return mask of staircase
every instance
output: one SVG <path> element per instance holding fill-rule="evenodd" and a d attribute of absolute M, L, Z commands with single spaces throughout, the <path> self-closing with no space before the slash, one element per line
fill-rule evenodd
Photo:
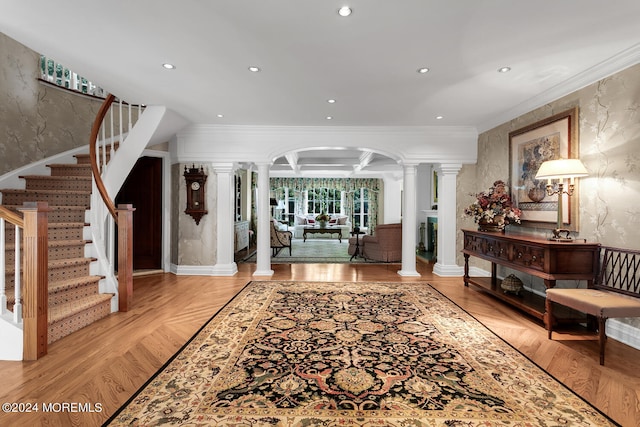
<path fill-rule="evenodd" d="M 112 294 L 99 294 L 99 285 L 102 276 L 91 275 L 90 265 L 96 259 L 85 257 L 85 246 L 92 241 L 84 239 L 86 223 L 85 214 L 90 206 L 92 187 L 92 172 L 89 155 L 75 155 L 76 164 L 49 164 L 50 175 L 36 175 L 20 176 L 26 183 L 26 189 L 2 189 L 2 206 L 16 210 L 26 202 L 40 201 L 48 203 L 50 210 L 48 214 L 48 343 L 54 342 L 110 314 Z M 15 247 L 7 244 L 5 252 L 6 262 L 7 298 L 10 309 L 14 303 Z M 7 241 L 14 241 L 15 227 L 6 225 Z"/>

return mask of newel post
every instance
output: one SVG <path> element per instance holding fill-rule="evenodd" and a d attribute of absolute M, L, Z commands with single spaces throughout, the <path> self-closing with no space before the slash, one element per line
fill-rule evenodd
<path fill-rule="evenodd" d="M 47 354 L 48 340 L 48 214 L 49 210 L 47 202 L 26 202 L 20 210 L 23 214 L 24 221 L 23 238 L 23 288 L 24 292 L 23 313 L 24 331 L 23 346 L 23 360 L 35 360 Z"/>
<path fill-rule="evenodd" d="M 133 213 L 135 210 L 131 204 L 121 204 L 116 207 L 118 230 L 118 271 L 119 311 L 128 311 L 132 305 L 133 299 Z"/>

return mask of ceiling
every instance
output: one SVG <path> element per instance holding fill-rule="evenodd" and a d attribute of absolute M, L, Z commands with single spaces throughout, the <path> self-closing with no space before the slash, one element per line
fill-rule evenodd
<path fill-rule="evenodd" d="M 83 0 L 25 1 L 0 0 L 0 31 L 32 49 L 56 59 L 127 101 L 165 106 L 191 123 L 229 125 L 321 126 L 472 126 L 482 132 L 640 61 L 640 0 L 619 0 L 604 5 L 601 0 L 315 0 L 295 1 L 273 0 L 114 0 L 107 2 L 87 2 Z M 277 160 L 275 167 L 302 172 L 314 169 L 351 171 L 395 168 L 393 160 L 361 150 L 324 150 L 295 153 Z M 340 17 L 336 11 L 346 3 L 354 10 L 350 17 Z M 176 65 L 172 71 L 161 67 L 164 62 Z M 511 67 L 511 72 L 499 73 L 500 67 Z M 260 72 L 250 72 L 249 66 L 259 66 Z M 426 73 L 416 72 L 421 66 L 430 68 Z"/>

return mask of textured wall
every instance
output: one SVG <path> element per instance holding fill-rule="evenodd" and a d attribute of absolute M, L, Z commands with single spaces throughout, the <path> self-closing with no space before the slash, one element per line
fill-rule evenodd
<path fill-rule="evenodd" d="M 0 176 L 20 167 L 62 152 L 88 144 L 91 125 L 103 101 L 75 94 L 39 82 L 39 55 L 0 32 Z"/>
<path fill-rule="evenodd" d="M 184 213 L 186 206 L 186 182 L 183 174 L 186 164 L 177 164 L 172 166 L 172 185 L 174 193 L 178 195 L 177 217 L 177 223 L 172 224 L 175 228 L 171 235 L 177 238 L 173 240 L 175 263 L 180 266 L 212 266 L 216 264 L 217 256 L 216 249 L 217 245 L 216 238 L 216 230 L 217 224 L 215 212 L 216 206 L 216 191 L 217 179 L 216 174 L 205 165 L 203 165 L 207 176 L 205 196 L 208 213 L 202 217 L 198 226 L 191 216 Z"/>

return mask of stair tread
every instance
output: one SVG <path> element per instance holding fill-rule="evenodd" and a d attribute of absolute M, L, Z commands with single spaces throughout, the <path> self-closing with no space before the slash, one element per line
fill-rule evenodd
<path fill-rule="evenodd" d="M 67 265 L 82 264 L 96 261 L 96 258 L 80 257 L 82 258 L 69 258 L 58 260 L 50 260 L 48 263 L 49 267 L 57 267 Z"/>
<path fill-rule="evenodd" d="M 49 205 L 48 208 L 50 210 L 88 210 L 88 206 L 82 205 Z M 21 205 L 5 205 L 3 204 L 2 206 L 15 211 L 16 211 L 24 206 Z"/>
<path fill-rule="evenodd" d="M 91 240 L 79 239 L 54 240 L 53 240 L 48 239 L 48 247 L 58 247 L 78 245 L 83 245 L 88 244 L 93 242 Z M 15 241 L 4 244 L 7 250 L 11 249 L 15 249 Z"/>
<path fill-rule="evenodd" d="M 83 228 L 90 225 L 89 223 L 83 222 L 48 222 L 48 228 L 51 229 L 55 229 L 76 228 Z M 12 227 L 13 225 L 7 222 L 6 221 L 5 226 L 6 227 Z"/>
<path fill-rule="evenodd" d="M 48 247 L 60 247 L 69 246 L 80 245 L 84 245 L 88 244 L 92 242 L 91 240 L 77 239 L 71 239 L 67 240 L 49 240 L 48 245 Z"/>
<path fill-rule="evenodd" d="M 62 304 L 51 307 L 49 307 L 48 314 L 48 324 L 50 325 L 70 317 L 80 312 L 97 305 L 110 301 L 114 294 L 96 294 L 87 296 Z"/>
<path fill-rule="evenodd" d="M 40 180 L 44 180 L 53 181 L 53 180 L 60 181 L 70 180 L 79 181 L 91 181 L 93 178 L 90 176 L 77 176 L 73 175 L 63 176 L 39 175 L 24 175 L 18 177 L 24 179 Z"/>
<path fill-rule="evenodd" d="M 49 228 L 84 228 L 84 227 L 89 225 L 89 223 L 83 222 L 49 222 L 48 225 Z"/>
<path fill-rule="evenodd" d="M 57 190 L 35 189 L 0 189 L 0 192 L 6 193 L 23 194 L 35 193 L 54 194 L 67 195 L 71 194 L 76 195 L 84 195 L 91 194 L 91 190 Z"/>
<path fill-rule="evenodd" d="M 48 268 L 60 268 L 66 266 L 76 265 L 80 265 L 89 263 L 97 261 L 97 258 L 83 257 L 78 258 L 67 258 L 56 260 L 48 260 Z M 15 267 L 13 264 L 5 267 L 5 274 L 9 275 L 13 275 L 15 272 Z"/>
<path fill-rule="evenodd" d="M 88 275 L 74 278 L 56 281 L 50 281 L 48 284 L 49 295 L 75 287 L 96 282 L 104 278 L 104 276 Z M 8 304 L 13 304 L 15 301 L 15 297 L 14 293 L 15 289 L 15 285 L 7 282 L 5 291 L 6 291 L 7 300 Z"/>
<path fill-rule="evenodd" d="M 55 163 L 51 164 L 48 164 L 45 166 L 50 167 L 60 167 L 79 168 L 91 168 L 91 164 L 85 164 L 71 163 L 67 164 L 59 163 Z"/>
<path fill-rule="evenodd" d="M 69 279 L 59 281 L 49 282 L 49 293 L 59 292 L 59 291 L 77 286 L 79 285 L 91 283 L 101 280 L 102 276 L 89 275 L 85 276 Z"/>

